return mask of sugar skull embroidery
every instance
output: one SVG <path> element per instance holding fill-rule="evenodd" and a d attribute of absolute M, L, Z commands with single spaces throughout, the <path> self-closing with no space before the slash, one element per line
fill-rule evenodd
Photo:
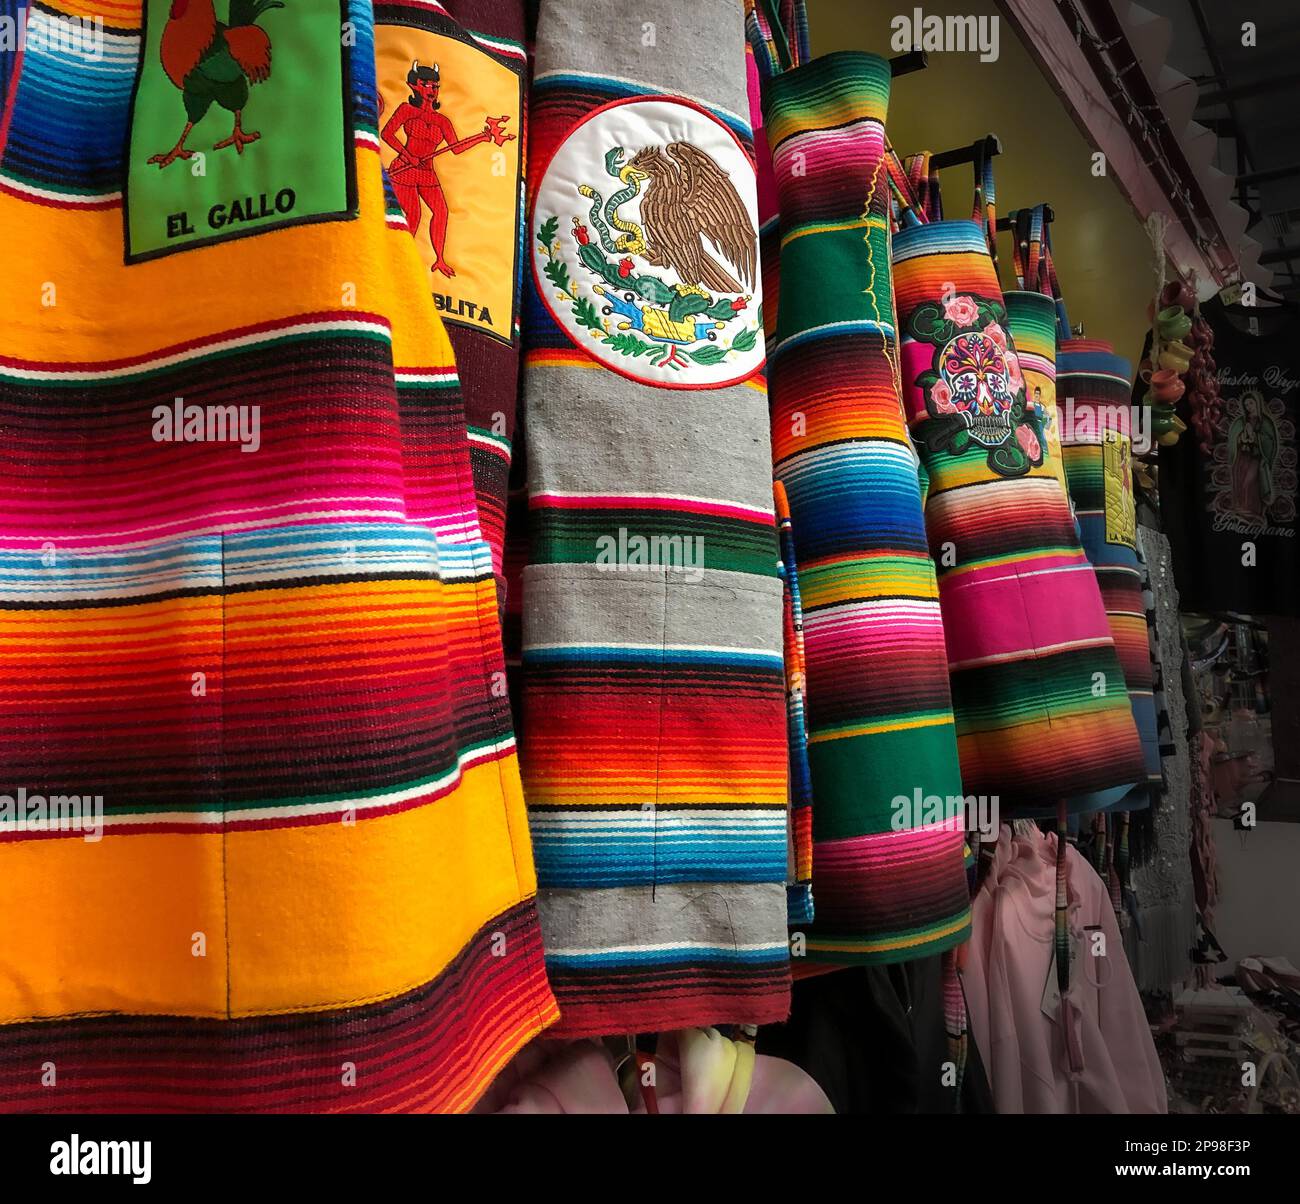
<path fill-rule="evenodd" d="M 961 454 L 975 445 L 986 450 L 989 467 L 1002 475 L 1018 476 L 1043 463 L 1046 436 L 1044 408 L 1027 399 L 1018 358 L 1004 328 L 1002 306 L 987 298 L 966 294 L 919 306 L 912 316 L 908 332 L 912 338 L 935 348 L 931 369 L 921 373 L 914 383 L 922 390 L 929 419 L 916 430 L 917 437 L 935 449 Z"/>
<path fill-rule="evenodd" d="M 957 336 L 944 347 L 939 358 L 940 379 L 931 389 L 938 411 L 959 414 L 974 440 L 985 447 L 997 447 L 1004 443 L 1011 432 L 1010 418 L 1015 401 L 1004 338 L 1001 346 L 987 333 L 973 332 Z"/>

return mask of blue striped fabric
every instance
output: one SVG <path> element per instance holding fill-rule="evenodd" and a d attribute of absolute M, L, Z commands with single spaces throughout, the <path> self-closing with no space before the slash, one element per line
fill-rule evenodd
<path fill-rule="evenodd" d="M 5 28 L 12 28 L 16 31 L 24 26 L 28 7 L 27 0 L 0 0 L 0 20 Z M 11 49 L 0 53 L 0 112 L 8 100 L 9 91 L 18 57 Z"/>
<path fill-rule="evenodd" d="M 530 816 L 535 864 L 547 882 L 556 887 L 583 887 L 633 885 L 640 881 L 646 861 L 653 860 L 657 882 L 698 882 L 702 867 L 736 882 L 765 882 L 784 875 L 786 868 L 786 813 L 782 808 L 757 817 L 753 811 L 720 810 L 706 815 L 697 807 L 677 816 L 669 806 L 640 814 L 595 815 L 572 808 L 535 809 Z"/>
<path fill-rule="evenodd" d="M 340 565 L 353 562 L 369 576 L 398 575 L 405 579 L 422 576 L 445 581 L 472 581 L 482 577 L 485 546 L 444 541 L 430 528 L 383 522 L 343 523 L 270 528 L 194 536 L 140 548 L 78 551 L 75 557 L 52 557 L 49 565 L 25 552 L 0 551 L 0 599 L 49 597 L 60 601 L 110 599 L 141 595 L 156 600 L 259 582 L 337 576 Z"/>
<path fill-rule="evenodd" d="M 784 484 L 793 498 L 835 496 L 835 506 L 826 506 L 817 523 L 800 531 L 801 560 L 834 555 L 856 534 L 867 530 L 881 547 L 900 547 L 921 555 L 928 551 L 916 519 L 916 465 L 909 448 L 896 444 L 867 445 L 847 442 L 788 457 L 782 464 Z"/>
<path fill-rule="evenodd" d="M 70 45 L 64 16 L 35 2 L 28 9 L 22 68 L 0 170 L 0 182 L 26 195 L 41 195 L 73 204 L 108 203 L 120 197 L 127 118 L 141 41 L 137 35 L 104 27 L 98 59 L 92 44 Z"/>
<path fill-rule="evenodd" d="M 640 661 L 657 665 L 669 661 L 684 668 L 697 665 L 706 665 L 737 669 L 771 670 L 782 663 L 780 655 L 763 652 L 750 653 L 736 652 L 720 648 L 700 648 L 674 647 L 668 656 L 659 645 L 636 646 L 632 645 L 606 646 L 587 644 L 575 644 L 571 646 L 530 645 L 525 654 L 526 663 L 534 667 L 574 660 L 584 661 L 605 661 L 620 664 Z"/>
<path fill-rule="evenodd" d="M 705 962 L 724 964 L 735 962 L 779 966 L 788 959 L 788 946 L 782 941 L 753 946 L 739 945 L 713 945 L 685 942 L 662 947 L 589 950 L 563 950 L 547 947 L 547 965 L 580 969 L 585 966 L 617 967 L 635 965 L 653 966 Z"/>

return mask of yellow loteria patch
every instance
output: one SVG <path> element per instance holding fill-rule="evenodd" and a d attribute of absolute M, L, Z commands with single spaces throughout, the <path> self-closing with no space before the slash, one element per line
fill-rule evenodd
<path fill-rule="evenodd" d="M 1103 444 L 1103 465 L 1106 542 L 1136 548 L 1136 521 L 1130 445 L 1129 437 L 1117 431 L 1106 431 Z"/>
<path fill-rule="evenodd" d="M 513 339 L 518 291 L 521 192 L 522 80 L 520 74 L 470 38 L 397 24 L 379 23 L 375 32 L 382 161 L 428 272 L 433 299 L 444 320 L 477 329 L 510 343 Z"/>

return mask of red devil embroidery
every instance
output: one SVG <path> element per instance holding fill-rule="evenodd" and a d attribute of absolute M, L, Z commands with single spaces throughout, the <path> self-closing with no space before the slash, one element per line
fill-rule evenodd
<path fill-rule="evenodd" d="M 457 275 L 447 262 L 444 252 L 448 223 L 447 200 L 433 164 L 435 157 L 449 151 L 457 155 L 485 141 L 500 146 L 516 137 L 502 129 L 508 117 L 485 117 L 483 131 L 459 140 L 451 120 L 439 111 L 440 73 L 438 65 L 424 66 L 415 61 L 405 80 L 412 91 L 408 100 L 400 104 L 384 126 L 381 137 L 398 154 L 389 167 L 389 177 L 412 234 L 418 229 L 422 203 L 430 212 L 428 235 L 436 258 L 432 269 L 448 277 Z M 404 142 L 397 137 L 400 130 L 405 136 Z"/>

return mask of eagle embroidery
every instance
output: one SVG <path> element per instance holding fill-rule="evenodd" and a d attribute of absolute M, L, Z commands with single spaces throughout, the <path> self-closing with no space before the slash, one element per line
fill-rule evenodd
<path fill-rule="evenodd" d="M 717 385 L 742 378 L 761 362 L 760 313 L 757 302 L 758 240 L 752 209 L 733 181 L 754 169 L 728 130 L 719 138 L 712 119 L 692 109 L 692 121 L 711 123 L 700 131 L 716 155 L 692 139 L 652 140 L 645 128 L 604 137 L 583 137 L 565 174 L 582 182 L 557 185 L 546 201 L 559 207 L 576 191 L 577 211 L 540 213 L 535 261 L 540 275 L 553 286 L 552 298 L 568 310 L 556 316 L 577 341 L 587 334 L 606 353 L 597 357 L 637 377 L 670 384 L 674 374 L 684 373 L 682 385 Z M 604 171 L 589 172 L 594 157 Z"/>
<path fill-rule="evenodd" d="M 737 292 L 754 284 L 757 238 L 754 225 L 733 185 L 710 156 L 690 143 L 677 141 L 664 148 L 649 145 L 634 156 L 629 166 L 648 180 L 640 209 L 646 232 L 648 263 L 673 269 L 685 285 L 702 286 L 718 292 Z M 738 282 L 703 247 L 702 238 L 706 238 L 735 264 L 744 280 Z"/>

